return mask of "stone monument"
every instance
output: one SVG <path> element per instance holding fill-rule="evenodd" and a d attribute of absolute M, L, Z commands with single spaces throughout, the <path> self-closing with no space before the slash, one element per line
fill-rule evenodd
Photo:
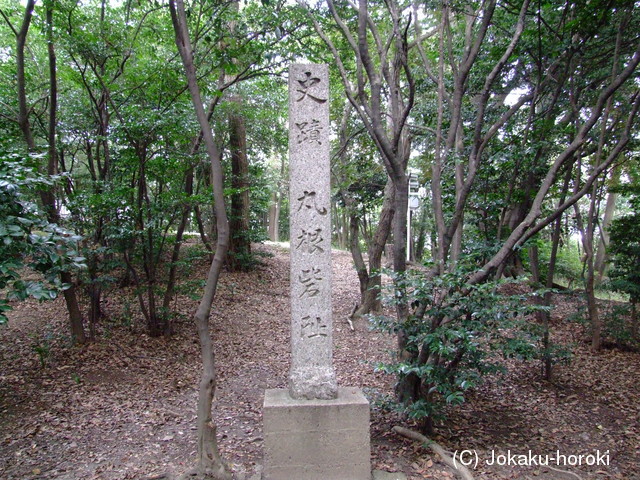
<path fill-rule="evenodd" d="M 290 234 L 291 266 L 291 365 L 288 390 L 266 390 L 263 412 L 264 446 L 263 480 L 370 480 L 369 405 L 359 388 L 338 388 L 332 360 L 331 249 L 328 66 L 313 64 L 292 64 L 289 73 Z"/>

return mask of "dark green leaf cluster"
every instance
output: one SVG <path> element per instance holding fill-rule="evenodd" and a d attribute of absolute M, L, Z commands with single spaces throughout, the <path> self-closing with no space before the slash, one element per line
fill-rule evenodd
<path fill-rule="evenodd" d="M 79 237 L 48 221 L 28 193 L 53 186 L 56 179 L 39 174 L 29 165 L 30 161 L 15 155 L 3 154 L 0 163 L 0 290 L 2 294 L 0 301 L 0 323 L 7 322 L 6 312 L 11 309 L 7 301 L 13 299 L 22 300 L 30 297 L 40 300 L 52 299 L 67 286 L 62 284 L 59 276 L 60 272 L 80 269 L 84 267 L 85 259 L 78 254 L 77 248 Z"/>
<path fill-rule="evenodd" d="M 501 358 L 512 357 L 531 359 L 540 357 L 540 332 L 531 326 L 529 315 L 544 308 L 529 299 L 530 294 L 509 294 L 501 293 L 508 281 L 502 281 L 470 285 L 466 283 L 467 272 L 462 269 L 432 277 L 420 271 L 411 271 L 395 279 L 396 291 L 387 299 L 396 302 L 404 295 L 413 307 L 412 313 L 403 324 L 390 317 L 378 316 L 370 318 L 375 328 L 391 333 L 401 333 L 406 339 L 406 357 L 377 367 L 382 371 L 394 374 L 401 378 L 413 375 L 419 385 L 419 399 L 406 402 L 400 406 L 408 416 L 423 421 L 428 418 L 432 421 L 441 417 L 446 406 L 454 406 L 464 402 L 465 392 L 479 383 L 484 375 L 501 371 Z"/>
<path fill-rule="evenodd" d="M 640 339 L 638 338 L 637 313 L 634 306 L 625 304 L 614 305 L 612 309 L 605 311 L 603 317 L 603 336 L 605 342 L 609 342 L 619 349 L 627 349 L 636 351 L 640 350 Z"/>
<path fill-rule="evenodd" d="M 630 186 L 623 193 L 629 194 L 629 202 L 633 213 L 628 214 L 613 220 L 610 230 L 610 240 L 609 251 L 614 267 L 609 274 L 611 286 L 614 290 L 628 294 L 632 303 L 638 303 L 640 299 L 640 186 Z"/>

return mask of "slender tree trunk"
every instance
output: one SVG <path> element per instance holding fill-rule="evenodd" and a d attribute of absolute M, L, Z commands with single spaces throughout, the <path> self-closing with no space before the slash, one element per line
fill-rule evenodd
<path fill-rule="evenodd" d="M 33 15 L 35 0 L 28 0 L 26 6 L 20 30 L 16 32 L 16 40 L 17 44 L 16 53 L 16 69 L 19 110 L 18 115 L 18 123 L 22 132 L 28 148 L 30 152 L 35 151 L 36 147 L 35 142 L 29 121 L 29 109 L 27 103 L 26 87 L 25 64 L 25 50 L 27 37 Z"/>
<path fill-rule="evenodd" d="M 49 155 L 47 169 L 50 175 L 57 173 L 56 131 L 57 127 L 57 84 L 56 61 L 52 29 L 52 8 L 50 5 L 46 11 L 47 36 L 50 83 L 49 101 L 48 150 Z M 20 109 L 20 123 L 29 151 L 35 151 L 35 144 L 29 123 L 26 107 L 26 91 L 24 73 L 24 50 L 28 28 L 27 13 L 30 18 L 35 1 L 28 0 L 22 29 L 18 38 L 18 54 L 19 58 L 18 73 L 18 86 Z M 84 329 L 82 314 L 79 307 L 76 288 L 73 277 L 70 272 L 64 271 L 60 273 L 61 282 L 69 286 L 63 292 L 69 316 L 70 327 L 73 343 L 85 344 L 87 340 Z M 52 186 L 50 190 L 43 192 L 41 198 L 50 223 L 59 223 L 60 219 L 55 200 L 55 191 Z"/>
<path fill-rule="evenodd" d="M 595 277 L 593 251 L 592 244 L 587 260 L 587 279 L 586 283 L 587 299 L 589 316 L 591 320 L 592 330 L 592 337 L 591 344 L 593 352 L 601 349 L 602 343 L 602 319 L 599 312 L 595 295 Z"/>
<path fill-rule="evenodd" d="M 232 476 L 219 454 L 217 445 L 216 428 L 212 415 L 212 403 L 216 387 L 215 354 L 209 328 L 209 317 L 219 278 L 229 245 L 229 226 L 225 208 L 225 202 L 223 188 L 223 172 L 219 154 L 204 109 L 197 81 L 196 71 L 193 62 L 193 52 L 187 28 L 186 14 L 182 0 L 170 0 L 170 8 L 173 26 L 176 36 L 176 42 L 183 64 L 193 105 L 200 125 L 211 164 L 217 227 L 217 241 L 215 254 L 208 275 L 203 296 L 194 317 L 200 342 L 203 368 L 200 384 L 197 415 L 198 441 L 198 471 L 221 480 L 231 480 Z"/>
<path fill-rule="evenodd" d="M 47 43 L 49 70 L 49 114 L 48 137 L 48 151 L 47 174 L 52 177 L 58 173 L 57 168 L 58 164 L 57 159 L 56 136 L 57 124 L 57 111 L 58 95 L 57 80 L 56 57 L 53 38 L 53 12 L 52 7 L 50 4 L 46 10 L 46 17 Z M 57 216 L 56 197 L 55 187 L 53 186 L 42 193 L 43 201 L 45 208 L 52 211 L 48 214 Z"/>
<path fill-rule="evenodd" d="M 586 277 L 585 288 L 587 296 L 588 311 L 591 322 L 592 330 L 592 350 L 596 351 L 600 350 L 602 342 L 602 319 L 600 315 L 595 295 L 595 255 L 594 248 L 595 226 L 599 200 L 597 195 L 598 185 L 597 181 L 593 187 L 587 227 L 583 234 L 583 242 L 585 253 L 585 263 L 587 268 Z"/>
<path fill-rule="evenodd" d="M 181 219 L 176 234 L 176 239 L 173 247 L 166 289 L 164 294 L 163 303 L 162 314 L 165 318 L 165 335 L 171 334 L 171 324 L 168 317 L 168 313 L 170 309 L 170 304 L 175 294 L 175 289 L 177 278 L 177 265 L 179 260 L 183 237 L 191 211 L 191 206 L 188 201 L 183 207 Z M 186 174 L 185 183 L 185 193 L 188 198 L 192 196 L 193 192 L 193 187 L 194 171 L 191 167 Z M 195 153 L 195 146 L 191 153 Z"/>
<path fill-rule="evenodd" d="M 541 281 L 539 263 L 539 250 L 537 245 L 533 245 L 528 248 L 529 263 L 532 279 L 531 277 L 531 282 L 537 285 Z"/>
<path fill-rule="evenodd" d="M 427 206 L 427 202 L 423 200 L 420 210 L 419 223 L 419 227 L 416 245 L 416 260 L 421 262 L 424 258 L 424 253 L 427 236 L 427 232 L 429 213 L 429 209 Z"/>
<path fill-rule="evenodd" d="M 271 202 L 269 207 L 268 218 L 268 229 L 267 231 L 270 241 L 277 242 L 279 241 L 279 224 L 280 197 L 278 191 L 273 191 L 271 195 Z"/>
<path fill-rule="evenodd" d="M 464 211 L 453 236 L 451 248 L 450 261 L 450 269 L 455 269 L 460 257 L 462 250 L 462 245 L 464 222 Z M 461 202 L 461 193 L 464 187 L 464 165 L 460 160 L 457 160 L 455 170 L 456 199 L 456 203 Z M 460 122 L 457 129 L 455 147 L 455 158 L 460 159 L 462 156 L 464 145 L 463 131 L 461 122 Z"/>
<path fill-rule="evenodd" d="M 595 221 L 594 215 L 595 215 L 597 199 L 597 186 L 595 183 L 592 189 L 590 206 L 586 226 L 583 220 L 578 204 L 576 204 L 574 209 L 578 228 L 581 235 L 582 243 L 584 251 L 585 287 L 585 293 L 587 301 L 587 310 L 591 325 L 591 342 L 592 350 L 597 351 L 601 348 L 601 341 L 602 321 L 599 313 L 595 295 L 595 283 L 594 252 L 593 245 Z M 580 174 L 580 161 L 578 164 L 577 185 L 579 185 Z"/>
<path fill-rule="evenodd" d="M 607 249 L 609 245 L 609 233 L 608 229 L 614 216 L 616 203 L 618 196 L 616 192 L 609 191 L 607 197 L 603 219 L 599 227 L 600 234 L 598 244 L 595 263 L 596 279 L 596 285 L 600 285 L 605 275 L 607 267 Z M 609 188 L 616 186 L 619 182 L 620 172 L 620 168 L 615 168 L 609 183 Z"/>
<path fill-rule="evenodd" d="M 269 228 L 268 232 L 270 240 L 276 242 L 280 241 L 280 235 L 279 222 L 282 203 L 284 178 L 285 172 L 285 160 L 284 156 L 281 156 L 280 165 L 280 176 L 277 183 L 277 187 L 272 196 L 272 203 L 269 210 Z"/>
<path fill-rule="evenodd" d="M 250 267 L 249 258 L 251 251 L 249 216 L 249 190 L 250 184 L 246 140 L 246 131 L 244 118 L 239 113 L 231 113 L 229 117 L 231 159 L 232 165 L 232 177 L 231 181 L 233 190 L 231 197 L 230 228 L 230 243 L 227 261 L 230 271 L 247 271 Z"/>
<path fill-rule="evenodd" d="M 369 287 L 369 280 L 373 277 L 369 275 L 369 271 L 363 257 L 360 246 L 359 235 L 360 224 L 359 226 L 359 218 L 355 211 L 350 210 L 355 206 L 352 198 L 345 199 L 346 207 L 349 211 L 350 223 L 350 242 L 349 246 L 359 280 L 360 290 L 360 304 L 359 309 L 363 311 L 356 311 L 356 314 L 360 315 L 364 313 L 369 313 L 369 305 L 365 306 L 365 294 Z"/>
<path fill-rule="evenodd" d="M 127 265 L 134 279 L 137 289 L 138 300 L 147 325 L 147 329 L 150 336 L 155 337 L 162 335 L 164 329 L 160 325 L 160 319 L 156 308 L 155 287 L 157 281 L 156 272 L 156 265 L 154 251 L 154 228 L 150 222 L 145 222 L 145 212 L 148 220 L 151 214 L 150 201 L 148 194 L 146 171 L 147 154 L 145 145 L 137 144 L 135 149 L 138 160 L 138 178 L 133 181 L 137 183 L 136 196 L 137 219 L 136 232 L 140 238 L 140 245 L 142 252 L 142 265 L 144 272 L 145 289 L 143 286 L 132 262 L 127 260 Z M 128 246 L 129 250 L 133 252 L 133 246 Z"/>
<path fill-rule="evenodd" d="M 89 298 L 89 332 L 91 339 L 96 339 L 96 327 L 102 314 L 101 305 L 101 295 L 102 287 L 99 280 L 98 267 L 99 259 L 97 255 L 90 255 L 87 259 L 88 272 L 90 284 L 86 288 L 86 292 Z"/>
<path fill-rule="evenodd" d="M 336 233 L 336 241 L 339 249 L 343 250 L 347 248 L 349 233 L 351 229 L 351 224 L 347 225 L 345 208 L 339 208 L 336 202 L 332 200 L 331 204 L 333 228 Z"/>
<path fill-rule="evenodd" d="M 195 205 L 194 212 L 199 233 L 203 244 L 207 250 L 212 254 L 214 250 L 211 244 L 211 240 L 206 232 L 204 223 L 202 219 L 202 214 L 200 209 L 198 205 Z"/>
<path fill-rule="evenodd" d="M 394 273 L 402 275 L 406 270 L 406 226 L 408 202 L 408 179 L 406 175 L 402 178 L 394 178 L 395 212 L 393 225 L 394 245 L 393 251 L 394 259 Z M 396 283 L 396 314 L 399 325 L 397 336 L 398 360 L 402 362 L 410 363 L 416 358 L 416 353 L 407 349 L 410 341 L 403 325 L 409 319 L 409 306 L 407 300 L 407 293 L 402 286 L 402 283 Z M 420 379 L 415 373 L 400 377 L 396 386 L 396 394 L 399 401 L 403 403 L 411 403 L 419 398 L 420 392 Z"/>
<path fill-rule="evenodd" d="M 389 179 L 384 192 L 383 203 L 378 224 L 367 253 L 368 259 L 368 268 L 362 258 L 359 243 L 359 217 L 355 209 L 356 205 L 351 205 L 350 222 L 351 233 L 350 238 L 350 247 L 360 282 L 361 302 L 354 315 L 360 316 L 381 310 L 380 294 L 381 290 L 381 275 L 382 257 L 391 229 L 395 212 L 394 191 L 393 184 Z"/>
<path fill-rule="evenodd" d="M 562 227 L 562 215 L 554 221 L 551 241 L 552 245 L 545 284 L 547 289 L 542 300 L 544 306 L 551 307 L 552 294 L 548 290 L 553 287 L 555 270 L 561 235 Z M 550 311 L 542 311 L 537 313 L 538 320 L 542 322 L 543 328 L 543 375 L 546 380 L 550 381 L 552 377 L 552 364 L 550 334 Z M 571 169 L 568 169 L 564 181 L 559 200 L 557 205 L 561 205 L 564 203 L 568 190 L 571 177 Z"/>

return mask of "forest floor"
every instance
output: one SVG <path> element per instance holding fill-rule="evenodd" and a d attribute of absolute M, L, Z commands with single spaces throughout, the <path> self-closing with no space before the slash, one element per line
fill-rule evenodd
<path fill-rule="evenodd" d="M 100 326 L 97 340 L 83 347 L 69 347 L 63 300 L 46 303 L 26 302 L 15 305 L 8 324 L 0 328 L 0 478 L 4 480 L 58 479 L 73 480 L 147 479 L 187 471 L 195 459 L 195 410 L 200 369 L 199 346 L 190 318 L 197 301 L 182 293 L 174 304 L 180 315 L 175 324 L 175 334 L 168 338 L 151 338 L 144 334 L 132 290 L 116 290 L 106 294 L 103 306 L 107 317 Z M 433 439 L 450 451 L 475 450 L 480 461 L 473 475 L 479 479 L 640 479 L 640 403 L 637 396 L 640 379 L 640 354 L 609 349 L 592 355 L 577 324 L 565 321 L 578 309 L 578 296 L 556 296 L 553 317 L 554 339 L 561 343 L 576 342 L 571 364 L 556 366 L 552 383 L 541 380 L 539 364 L 509 361 L 507 373 L 487 378 L 484 384 L 469 394 L 465 404 L 449 413 L 447 423 L 439 427 Z M 289 281 L 288 250 L 272 244 L 255 247 L 268 255 L 254 272 L 223 274 L 212 314 L 213 336 L 217 351 L 218 391 L 214 408 L 221 451 L 236 472 L 252 473 L 262 458 L 261 414 L 264 389 L 286 387 L 289 361 Z M 393 389 L 393 378 L 374 371 L 375 363 L 388 360 L 395 339 L 369 329 L 365 320 L 355 321 L 353 332 L 346 320 L 358 298 L 357 280 L 349 253 L 334 251 L 334 360 L 340 385 L 361 387 L 371 402 L 372 468 L 392 472 L 402 472 L 410 479 L 455 479 L 454 472 L 420 445 L 396 435 L 391 429 L 395 425 L 412 426 L 384 406 Z M 565 455 L 569 464 L 578 459 L 570 455 L 601 455 L 601 465 L 564 466 L 549 459 L 550 466 L 490 465 L 492 454 L 509 454 Z M 194 265 L 188 279 L 204 278 L 207 264 L 203 260 Z"/>

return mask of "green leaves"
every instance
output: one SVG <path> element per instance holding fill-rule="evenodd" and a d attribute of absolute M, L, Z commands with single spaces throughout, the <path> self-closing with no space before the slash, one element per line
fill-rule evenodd
<path fill-rule="evenodd" d="M 542 308 L 524 294 L 511 295 L 500 293 L 507 288 L 507 281 L 470 285 L 466 283 L 466 267 L 461 267 L 457 270 L 432 277 L 421 271 L 410 271 L 402 275 L 395 275 L 394 283 L 399 290 L 405 291 L 413 311 L 406 321 L 401 323 L 392 318 L 383 316 L 369 317 L 375 328 L 392 333 L 401 332 L 406 339 L 403 360 L 377 366 L 377 370 L 396 375 L 401 379 L 412 377 L 419 381 L 419 398 L 404 402 L 400 407 L 408 416 L 417 420 L 433 419 L 441 416 L 445 407 L 459 405 L 464 402 L 464 392 L 480 383 L 483 375 L 501 370 L 500 357 L 493 354 L 496 350 L 504 357 L 518 356 L 524 359 L 535 357 L 540 353 L 538 332 L 527 327 L 533 323 L 526 316 Z M 388 301 L 392 303 L 399 300 L 392 292 L 386 292 Z"/>
<path fill-rule="evenodd" d="M 628 195 L 630 204 L 633 208 L 633 212 L 613 220 L 610 229 L 610 244 L 609 251 L 615 268 L 609 273 L 611 288 L 629 295 L 632 303 L 638 303 L 640 299 L 640 209 L 640 187 L 636 185 L 630 185 L 621 190 Z"/>
<path fill-rule="evenodd" d="M 29 160 L 5 154 L 0 159 L 0 288 L 6 292 L 6 298 L 0 300 L 0 324 L 7 321 L 6 312 L 11 309 L 8 300 L 23 300 L 30 297 L 39 300 L 47 300 L 55 298 L 60 291 L 67 287 L 60 282 L 59 272 L 84 268 L 84 258 L 77 254 L 77 244 L 80 238 L 54 224 L 49 223 L 28 194 L 40 188 L 51 186 L 57 178 L 43 176 L 28 166 Z M 33 280 L 33 273 L 37 274 Z M 28 280 L 22 278 L 28 276 Z"/>

